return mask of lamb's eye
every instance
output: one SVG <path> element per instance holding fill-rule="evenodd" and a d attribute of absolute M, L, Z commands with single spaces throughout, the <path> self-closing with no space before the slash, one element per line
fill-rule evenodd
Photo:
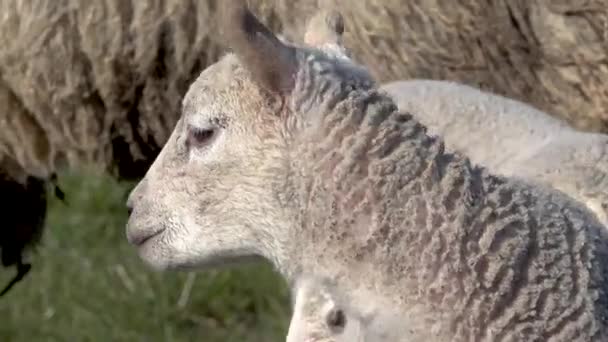
<path fill-rule="evenodd" d="M 194 127 L 190 127 L 189 129 L 187 141 L 188 146 L 193 147 L 202 147 L 209 144 L 212 141 L 216 134 L 216 128 L 207 128 L 203 129 Z"/>
<path fill-rule="evenodd" d="M 333 309 L 327 313 L 326 322 L 329 327 L 333 330 L 337 332 L 341 331 L 345 327 L 346 323 L 346 319 L 345 315 L 343 311 L 338 309 Z"/>

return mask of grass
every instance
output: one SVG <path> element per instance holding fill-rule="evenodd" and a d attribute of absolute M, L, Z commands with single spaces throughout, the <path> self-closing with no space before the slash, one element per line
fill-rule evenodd
<path fill-rule="evenodd" d="M 65 174 L 59 179 L 69 204 L 52 199 L 49 204 L 49 214 L 43 242 L 31 259 L 33 266 L 29 275 L 0 300 L 0 341 L 12 342 L 55 341 L 284 341 L 289 317 L 288 293 L 284 282 L 266 263 L 192 273 L 180 272 L 156 272 L 149 269 L 126 242 L 124 231 L 126 216 L 124 204 L 128 192 L 134 184 L 120 183 L 105 175 L 89 171 Z M 0 287 L 5 284 L 13 274 L 13 269 L 0 271 Z"/>

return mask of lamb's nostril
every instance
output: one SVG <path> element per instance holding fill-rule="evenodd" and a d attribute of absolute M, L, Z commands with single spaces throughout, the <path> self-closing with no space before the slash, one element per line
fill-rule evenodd
<path fill-rule="evenodd" d="M 127 205 L 127 211 L 128 217 L 130 217 L 133 211 L 133 206 L 129 205 Z"/>

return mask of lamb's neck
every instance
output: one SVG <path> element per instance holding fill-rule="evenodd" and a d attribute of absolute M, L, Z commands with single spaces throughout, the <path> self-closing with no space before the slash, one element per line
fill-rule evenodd
<path fill-rule="evenodd" d="M 466 199 L 481 186 L 481 179 L 470 166 L 466 158 L 445 153 L 443 144 L 439 139 L 428 136 L 425 128 L 406 113 L 399 113 L 391 100 L 372 90 L 352 94 L 321 119 L 319 125 L 311 125 L 310 129 L 319 133 L 309 135 L 295 146 L 291 166 L 293 180 L 302 180 L 294 185 L 294 193 L 299 196 L 293 198 L 297 225 L 293 239 L 299 243 L 294 249 L 299 267 L 305 269 L 313 267 L 322 269 L 317 260 L 336 260 L 364 264 L 380 262 L 394 253 L 403 253 L 408 234 L 417 235 L 420 229 L 441 229 L 437 221 L 447 221 L 449 212 L 463 212 L 458 208 L 468 205 Z M 431 206 L 439 202 L 446 207 L 435 212 Z M 390 247 L 396 244 L 400 245 L 398 252 Z"/>

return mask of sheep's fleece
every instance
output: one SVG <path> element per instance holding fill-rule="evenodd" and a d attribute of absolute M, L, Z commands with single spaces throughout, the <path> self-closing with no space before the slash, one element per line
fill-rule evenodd
<path fill-rule="evenodd" d="M 1 179 L 8 187 L 25 189 L 24 197 L 39 198 L 42 187 L 25 188 L 23 181 L 29 177 L 44 181 L 61 166 L 73 166 L 84 162 L 98 164 L 126 177 L 141 177 L 167 139 L 180 111 L 180 101 L 190 83 L 198 73 L 223 53 L 217 34 L 217 0 L 110 0 L 88 1 L 62 0 L 13 0 L 0 2 L 0 147 L 0 172 L 8 176 Z M 355 58 L 368 65 L 373 74 L 383 81 L 413 77 L 453 79 L 477 85 L 530 102 L 585 129 L 606 130 L 608 68 L 607 64 L 605 2 L 601 0 L 573 1 L 540 0 L 535 2 L 502 0 L 489 3 L 479 0 L 439 3 L 435 0 L 369 0 L 365 1 L 335 0 L 250 0 L 253 10 L 275 30 L 283 31 L 290 40 L 301 36 L 305 20 L 318 6 L 336 6 L 346 15 L 346 44 L 353 50 Z M 17 162 L 18 173 L 6 171 L 8 159 Z M 17 229 L 6 225 L 1 229 Z"/>

